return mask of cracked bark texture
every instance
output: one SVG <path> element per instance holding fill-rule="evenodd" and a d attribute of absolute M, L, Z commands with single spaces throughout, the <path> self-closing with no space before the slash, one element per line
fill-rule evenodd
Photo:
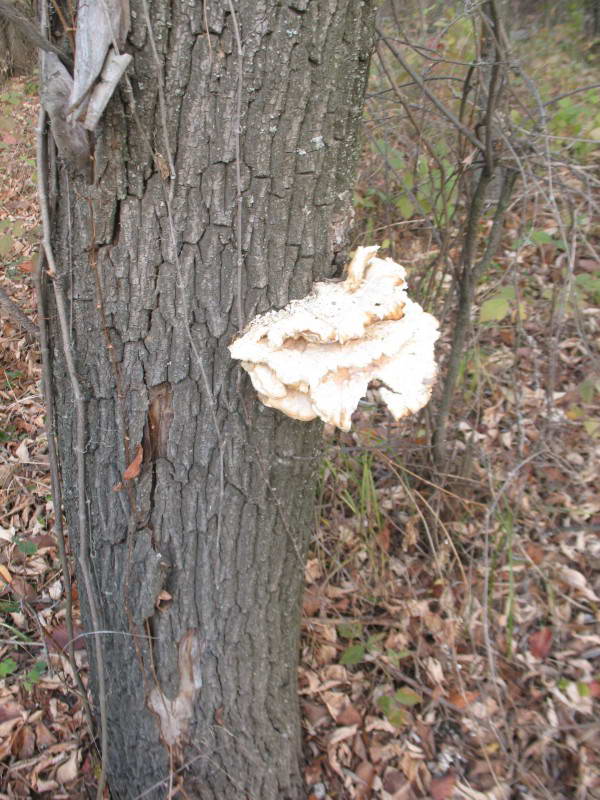
<path fill-rule="evenodd" d="M 134 59 L 128 71 L 134 95 L 122 82 L 95 134 L 93 181 L 52 160 L 48 182 L 53 213 L 53 239 L 63 287 L 69 299 L 72 344 L 86 403 L 86 500 L 93 576 L 105 634 L 101 638 L 107 675 L 109 727 L 109 783 L 113 798 L 166 797 L 171 757 L 148 697 L 155 688 L 172 701 L 191 683 L 184 665 L 194 659 L 194 676 L 202 685 L 189 693 L 193 710 L 171 752 L 189 798 L 303 798 L 300 731 L 296 679 L 304 556 L 311 531 L 315 475 L 320 449 L 321 426 L 296 422 L 262 406 L 226 350 L 237 330 L 237 236 L 243 249 L 242 300 L 245 319 L 305 295 L 314 282 L 332 275 L 347 227 L 361 113 L 372 40 L 373 3 L 362 0 L 237 0 L 234 5 L 243 45 L 240 146 L 241 150 L 242 230 L 237 229 L 236 143 L 239 59 L 228 1 L 148 3 L 165 85 L 167 133 L 176 173 L 172 205 L 173 243 L 166 203 L 170 185 L 157 88 L 159 77 L 140 0 L 131 0 L 131 28 L 125 49 Z M 73 544 L 78 548 L 74 408 L 56 320 L 51 312 L 53 375 L 65 507 Z M 127 467 L 123 437 L 127 436 L 132 456 L 140 443 L 144 449 L 143 469 L 126 490 L 117 488 Z M 211 386 L 221 443 L 190 334 Z M 120 377 L 122 402 L 106 342 L 107 331 Z M 104 309 L 103 321 L 97 289 L 96 264 Z M 82 589 L 82 610 L 90 626 Z"/>

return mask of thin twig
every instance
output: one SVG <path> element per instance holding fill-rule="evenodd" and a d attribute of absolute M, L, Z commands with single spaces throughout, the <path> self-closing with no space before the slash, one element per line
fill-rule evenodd
<path fill-rule="evenodd" d="M 144 13 L 149 40 L 153 58 L 157 72 L 159 105 L 161 125 L 163 134 L 164 143 L 170 175 L 169 203 L 172 203 L 175 184 L 176 173 L 168 131 L 165 92 L 164 90 L 165 82 L 163 65 L 159 57 L 150 18 L 147 0 L 142 0 L 142 6 Z"/>
<path fill-rule="evenodd" d="M 464 126 L 451 110 L 446 107 L 429 89 L 420 75 L 413 70 L 397 49 L 393 47 L 383 33 L 378 29 L 377 31 L 380 37 L 405 70 L 434 105 L 442 114 L 447 119 L 477 148 L 485 153 L 485 146 L 473 132 Z"/>
<path fill-rule="evenodd" d="M 578 93 L 589 91 L 595 89 L 600 88 L 600 83 L 597 83 L 582 87 L 579 87 L 575 89 L 558 95 L 550 100 L 543 103 L 542 105 L 546 107 L 553 104 L 560 100 Z"/>
<path fill-rule="evenodd" d="M 78 669 L 75 657 L 71 575 L 66 550 L 66 541 L 63 523 L 62 496 L 59 461 L 55 438 L 55 412 L 51 376 L 51 366 L 48 342 L 46 294 L 46 283 L 44 275 L 44 252 L 39 253 L 35 273 L 35 281 L 38 310 L 39 341 L 42 364 L 41 385 L 46 408 L 46 430 L 48 455 L 55 520 L 54 524 L 63 576 L 63 582 L 65 594 L 65 621 L 67 634 L 69 640 L 66 647 L 68 659 L 79 690 L 83 699 L 84 707 L 90 728 L 93 731 L 92 716 L 85 688 Z M 43 112 L 40 112 L 38 126 L 41 131 L 44 123 Z"/>
<path fill-rule="evenodd" d="M 240 332 L 244 327 L 244 316 L 242 290 L 243 259 L 242 252 L 242 198 L 240 150 L 241 115 L 243 72 L 243 50 L 237 18 L 232 0 L 228 0 L 233 26 L 237 49 L 238 64 L 237 79 L 237 87 L 235 131 L 236 173 L 237 205 L 237 300 L 238 324 Z"/>
<path fill-rule="evenodd" d="M 42 245 L 48 265 L 48 273 L 52 279 L 64 355 L 75 403 L 76 419 L 75 451 L 77 470 L 77 493 L 79 537 L 79 552 L 78 559 L 89 605 L 92 624 L 95 630 L 100 629 L 99 614 L 97 602 L 89 566 L 89 537 L 86 503 L 85 449 L 86 419 L 85 399 L 82 392 L 73 357 L 65 299 L 58 272 L 51 243 L 51 226 L 46 182 L 47 162 L 44 145 L 45 111 L 41 110 L 37 135 L 37 156 L 38 188 L 43 234 Z M 106 757 L 108 750 L 107 707 L 104 660 L 100 640 L 94 636 L 95 651 L 98 679 L 98 699 L 100 715 L 100 730 L 102 761 L 97 790 L 97 800 L 102 800 L 106 779 Z"/>

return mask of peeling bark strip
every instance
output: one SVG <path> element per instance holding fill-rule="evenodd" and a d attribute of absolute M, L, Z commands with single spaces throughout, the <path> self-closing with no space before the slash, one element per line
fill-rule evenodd
<path fill-rule="evenodd" d="M 130 30 L 120 51 L 133 59 L 97 126 L 93 146 L 94 181 L 90 183 L 54 158 L 48 179 L 53 205 L 53 242 L 60 281 L 69 304 L 72 344 L 86 408 L 85 466 L 91 560 L 103 629 L 122 632 L 101 637 L 107 669 L 110 787 L 113 798 L 164 798 L 171 766 L 169 744 L 188 796 L 219 800 L 246 798 L 302 798 L 301 750 L 296 680 L 303 557 L 310 532 L 321 426 L 293 421 L 263 406 L 227 351 L 238 328 L 238 300 L 245 319 L 306 295 L 314 282 L 333 275 L 336 255 L 343 247 L 372 33 L 373 4 L 364 0 L 211 0 L 204 4 L 162 0 L 147 3 L 157 55 L 153 55 L 143 0 L 131 0 Z M 65 507 L 75 548 L 78 540 L 76 469 L 73 448 L 73 400 L 54 315 L 50 308 L 53 377 Z M 123 451 L 126 440 L 132 456 L 142 444 L 141 469 L 124 491 L 112 492 L 129 465 Z M 121 378 L 121 405 L 106 339 L 107 332 Z M 241 65 L 230 8 L 233 4 L 242 47 Z M 98 302 L 94 263 L 98 265 L 102 303 Z M 164 75 L 164 115 L 157 88 Z M 166 168 L 173 156 L 174 180 Z"/>
<path fill-rule="evenodd" d="M 199 638 L 196 633 L 189 631 L 179 644 L 179 691 L 176 697 L 172 700 L 165 696 L 159 688 L 155 686 L 151 691 L 148 701 L 149 708 L 160 718 L 161 737 L 167 745 L 175 747 L 180 750 L 185 741 L 184 738 L 194 714 L 194 703 L 196 696 L 202 685 L 202 679 L 200 667 L 200 658 L 201 654 Z"/>

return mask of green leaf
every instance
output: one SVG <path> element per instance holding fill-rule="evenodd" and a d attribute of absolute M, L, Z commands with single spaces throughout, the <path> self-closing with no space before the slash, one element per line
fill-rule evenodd
<path fill-rule="evenodd" d="M 363 625 L 359 622 L 349 622 L 345 623 L 340 623 L 337 627 L 338 635 L 346 639 L 353 639 L 361 637 L 363 630 Z"/>
<path fill-rule="evenodd" d="M 358 664 L 363 660 L 365 653 L 365 647 L 361 644 L 356 644 L 348 647 L 343 653 L 340 659 L 340 664 L 348 666 L 352 666 Z"/>
<path fill-rule="evenodd" d="M 377 698 L 376 704 L 379 709 L 386 715 L 392 707 L 393 701 L 391 696 L 384 695 Z"/>
<path fill-rule="evenodd" d="M 600 434 L 600 419 L 596 418 L 588 419 L 583 422 L 583 426 L 586 432 L 589 436 L 594 437 Z"/>
<path fill-rule="evenodd" d="M 17 668 L 17 662 L 10 658 L 5 658 L 0 663 L 0 679 L 4 678 L 14 672 Z"/>
<path fill-rule="evenodd" d="M 38 550 L 38 545 L 33 542 L 27 540 L 21 539 L 17 539 L 17 545 L 18 549 L 25 555 L 31 555 L 35 554 Z"/>
<path fill-rule="evenodd" d="M 482 303 L 480 310 L 480 322 L 501 321 L 508 314 L 510 306 L 507 299 L 498 294 Z"/>
<path fill-rule="evenodd" d="M 386 695 L 385 695 L 378 698 L 376 702 L 377 705 L 389 722 L 397 727 L 402 727 L 406 722 L 406 716 L 402 708 L 400 708 L 394 698 Z"/>
<path fill-rule="evenodd" d="M 411 651 L 407 650 L 401 650 L 397 651 L 393 650 L 386 651 L 386 655 L 392 665 L 398 667 L 401 660 L 411 657 Z"/>
<path fill-rule="evenodd" d="M 414 208 L 412 203 L 406 195 L 402 195 L 396 202 L 395 204 L 403 218 L 406 220 L 411 218 L 414 214 Z"/>
<path fill-rule="evenodd" d="M 532 231 L 529 235 L 530 241 L 535 244 L 555 244 L 557 243 L 553 236 L 544 231 Z"/>
<path fill-rule="evenodd" d="M 9 236 L 2 236 L 0 239 L 0 256 L 4 256 L 8 254 L 12 248 L 13 244 L 13 239 Z"/>
<path fill-rule="evenodd" d="M 579 387 L 579 393 L 581 398 L 584 403 L 589 404 L 593 401 L 594 395 L 596 390 L 595 388 L 594 381 L 588 379 L 581 383 Z"/>
<path fill-rule="evenodd" d="M 393 725 L 399 728 L 406 724 L 406 716 L 404 712 L 401 708 L 396 707 L 391 710 L 386 716 L 389 722 Z"/>
<path fill-rule="evenodd" d="M 411 707 L 422 702 L 421 696 L 409 687 L 405 686 L 395 692 L 394 697 L 401 705 Z"/>
<path fill-rule="evenodd" d="M 370 636 L 366 643 L 366 651 L 370 652 L 381 650 L 379 646 L 382 640 L 387 635 L 384 633 L 378 633 Z"/>
<path fill-rule="evenodd" d="M 576 276 L 575 281 L 576 286 L 591 299 L 595 302 L 600 302 L 600 273 L 588 274 L 584 273 Z"/>
<path fill-rule="evenodd" d="M 20 607 L 19 603 L 15 601 L 5 600 L 0 600 L 0 613 L 14 613 L 19 611 Z"/>
<path fill-rule="evenodd" d="M 30 671 L 25 676 L 23 680 L 23 684 L 26 689 L 31 690 L 35 684 L 37 684 L 48 667 L 44 661 L 38 661 Z"/>

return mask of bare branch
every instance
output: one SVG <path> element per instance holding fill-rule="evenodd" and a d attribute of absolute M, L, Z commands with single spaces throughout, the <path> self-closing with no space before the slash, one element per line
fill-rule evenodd
<path fill-rule="evenodd" d="M 55 516 L 54 529 L 57 538 L 58 550 L 62 569 L 65 598 L 65 619 L 68 641 L 66 646 L 67 656 L 81 696 L 90 730 L 93 730 L 91 712 L 85 689 L 76 663 L 74 645 L 75 637 L 74 633 L 70 568 L 67 557 L 62 511 L 62 495 L 58 454 L 55 439 L 55 422 L 54 399 L 51 382 L 51 367 L 46 318 L 47 314 L 46 294 L 47 288 L 43 270 L 45 258 L 44 253 L 40 252 L 35 269 L 35 283 L 38 308 L 39 340 L 42 365 L 42 391 L 46 408 L 46 431 L 52 495 Z M 39 125 L 43 125 L 43 120 L 40 116 Z"/>
<path fill-rule="evenodd" d="M 73 68 L 73 62 L 71 58 L 60 49 L 54 45 L 44 36 L 40 32 L 34 23 L 18 10 L 15 4 L 4 0 L 0 0 L 0 15 L 10 22 L 17 29 L 33 44 L 38 48 L 50 53 L 55 54 L 66 67 Z"/>
<path fill-rule="evenodd" d="M 411 77 L 421 90 L 441 113 L 476 147 L 482 151 L 485 151 L 485 146 L 474 133 L 461 123 L 454 113 L 443 104 L 430 90 L 425 83 L 422 77 L 406 62 L 397 49 L 393 47 L 383 33 L 378 28 L 377 31 L 381 39 Z"/>

